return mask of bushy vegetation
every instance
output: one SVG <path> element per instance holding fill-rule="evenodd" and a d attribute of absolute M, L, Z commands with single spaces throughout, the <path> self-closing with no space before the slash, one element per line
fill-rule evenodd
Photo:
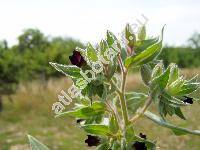
<path fill-rule="evenodd" d="M 68 57 L 73 49 L 77 46 L 83 47 L 83 44 L 80 42 L 71 38 L 65 38 L 57 37 L 51 38 L 46 36 L 37 29 L 26 29 L 23 34 L 18 37 L 18 44 L 11 47 L 10 48 L 5 40 L 0 42 L 0 96 L 12 94 L 16 89 L 19 82 L 23 82 L 35 79 L 39 79 L 45 81 L 50 77 L 57 77 L 61 75 L 49 66 L 48 61 L 56 61 L 62 63 L 68 62 Z M 0 99 L 0 107 L 1 105 L 1 97 Z M 1 111 L 1 106 L 0 109 Z"/>
<path fill-rule="evenodd" d="M 161 53 L 160 58 L 163 58 L 165 66 L 169 65 L 171 61 L 179 65 L 179 67 L 184 68 L 190 68 L 199 67 L 200 65 L 200 48 L 195 48 L 195 49 L 191 47 L 175 47 L 169 46 L 171 47 L 167 47 L 163 48 L 162 55 Z"/>

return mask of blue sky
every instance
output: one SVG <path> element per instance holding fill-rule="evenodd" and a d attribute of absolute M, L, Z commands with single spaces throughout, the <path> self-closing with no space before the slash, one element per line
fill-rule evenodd
<path fill-rule="evenodd" d="M 122 31 L 126 23 L 135 24 L 137 19 L 142 20 L 142 14 L 148 18 L 147 28 L 148 32 L 148 35 L 158 35 L 163 25 L 166 24 L 166 28 L 164 38 L 165 43 L 176 45 L 180 45 L 184 44 L 194 31 L 200 32 L 200 0 L 133 0 L 60 0 L 0 0 L 0 39 L 7 39 L 10 45 L 15 44 L 17 36 L 22 33 L 23 30 L 27 28 L 38 28 L 47 35 L 56 36 L 67 36 L 76 38 L 84 42 L 90 41 L 94 43 L 99 41 L 100 39 L 104 38 L 106 30 L 108 29 L 117 34 Z"/>

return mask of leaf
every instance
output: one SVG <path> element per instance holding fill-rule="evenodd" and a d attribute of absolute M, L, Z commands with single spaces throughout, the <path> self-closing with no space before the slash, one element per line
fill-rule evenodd
<path fill-rule="evenodd" d="M 152 84 L 157 85 L 159 85 L 160 89 L 162 90 L 167 86 L 169 78 L 170 71 L 170 67 L 168 67 L 165 71 L 164 73 L 163 73 L 159 76 L 153 79 Z"/>
<path fill-rule="evenodd" d="M 167 85 L 169 79 L 170 69 L 169 67 L 159 78 L 158 81 L 159 79 L 159 84 L 161 89 L 164 89 Z"/>
<path fill-rule="evenodd" d="M 186 120 L 186 119 L 181 110 L 180 107 L 175 107 L 175 114 L 181 118 L 181 119 Z"/>
<path fill-rule="evenodd" d="M 90 124 L 86 125 L 83 125 L 82 128 L 88 133 L 96 135 L 108 136 L 112 135 L 111 131 L 110 131 L 108 126 L 104 125 L 96 124 Z"/>
<path fill-rule="evenodd" d="M 99 150 L 109 150 L 109 143 L 107 142 L 105 142 L 99 145 L 98 146 L 96 149 Z"/>
<path fill-rule="evenodd" d="M 167 114 L 166 105 L 165 107 L 166 104 L 160 100 L 158 104 L 158 108 L 160 116 L 164 119 L 165 119 L 165 117 Z"/>
<path fill-rule="evenodd" d="M 127 67 L 131 65 L 140 65 L 150 62 L 148 61 L 152 61 L 159 53 L 162 47 L 162 41 L 159 42 L 149 47 L 145 50 L 139 54 L 135 55 L 132 56 L 127 58 L 125 61 L 125 66 Z"/>
<path fill-rule="evenodd" d="M 145 147 L 146 146 L 148 150 L 156 150 L 156 142 L 154 141 L 150 141 L 142 138 L 136 135 L 132 134 L 132 140 L 130 141 L 128 141 L 127 148 L 127 150 L 133 150 L 133 144 L 136 142 L 141 142 L 145 143 Z"/>
<path fill-rule="evenodd" d="M 110 61 L 109 60 L 105 55 L 106 51 L 110 48 L 109 47 L 106 41 L 105 40 L 101 40 L 100 45 L 99 43 L 100 51 L 100 52 L 103 57 L 106 61 Z"/>
<path fill-rule="evenodd" d="M 169 85 L 168 90 L 169 93 L 174 96 L 184 96 L 190 94 L 199 88 L 200 84 L 199 82 L 195 81 L 192 79 L 188 81 L 183 79 L 182 75 L 181 77 L 180 77 L 172 83 Z"/>
<path fill-rule="evenodd" d="M 185 118 L 181 111 L 180 106 L 187 106 L 187 104 L 186 104 L 181 100 L 174 97 L 170 95 L 165 92 L 161 92 L 163 93 L 159 96 L 159 102 L 158 109 L 159 107 L 159 112 L 163 119 L 164 119 L 164 118 L 168 113 L 171 116 L 175 114 L 182 119 L 186 120 L 185 119 Z"/>
<path fill-rule="evenodd" d="M 81 78 L 82 76 L 80 73 L 81 69 L 73 65 L 67 65 L 59 64 L 51 62 L 49 62 L 50 64 L 51 65 L 58 71 L 66 75 L 67 76 L 71 77 L 72 78 Z"/>
<path fill-rule="evenodd" d="M 186 83 L 188 82 L 184 83 L 180 90 L 176 95 L 179 96 L 186 95 L 191 93 L 198 89 L 200 84 L 198 83 Z"/>
<path fill-rule="evenodd" d="M 175 96 L 181 89 L 181 88 L 185 82 L 185 79 L 184 81 L 183 76 L 180 77 L 168 86 L 167 92 L 171 95 Z"/>
<path fill-rule="evenodd" d="M 150 79 L 151 81 L 151 75 L 152 73 L 150 65 L 146 64 L 142 65 L 140 70 L 142 79 L 146 86 L 147 85 L 148 87 L 149 83 Z"/>
<path fill-rule="evenodd" d="M 118 141 L 114 141 L 111 149 L 114 150 L 120 150 L 121 148 L 120 143 L 119 145 Z"/>
<path fill-rule="evenodd" d="M 88 60 L 94 62 L 98 61 L 97 52 L 90 43 L 87 45 L 87 49 L 86 54 Z"/>
<path fill-rule="evenodd" d="M 93 80 L 89 83 L 87 85 L 85 88 L 85 89 L 82 90 L 82 94 L 84 95 L 88 95 L 86 96 L 91 97 L 97 95 L 101 98 L 103 95 L 103 94 L 107 94 L 103 92 L 105 92 L 105 88 L 103 82 L 105 80 L 105 76 L 104 78 L 103 74 L 97 74 L 95 80 Z"/>
<path fill-rule="evenodd" d="M 114 116 L 111 116 L 109 119 L 109 128 L 112 133 L 115 134 L 118 132 L 119 128 L 117 120 Z"/>
<path fill-rule="evenodd" d="M 153 69 L 152 73 L 152 77 L 151 78 L 153 79 L 159 76 L 163 73 L 164 69 L 164 67 L 163 62 L 159 62 L 158 65 L 157 63 Z"/>
<path fill-rule="evenodd" d="M 149 39 L 140 41 L 136 41 L 135 46 L 136 47 L 135 50 L 136 53 L 140 53 L 149 47 L 158 42 L 158 38 L 153 38 Z"/>
<path fill-rule="evenodd" d="M 110 31 L 107 30 L 107 41 L 109 48 L 111 48 L 117 53 L 120 51 L 121 47 L 121 46 L 118 40 L 114 34 Z"/>
<path fill-rule="evenodd" d="M 100 98 L 102 97 L 104 92 L 105 92 L 106 89 L 103 84 L 99 84 L 101 85 L 95 86 L 95 89 L 91 89 L 91 90 L 95 90 L 97 94 Z M 104 100 L 105 100 L 105 99 L 104 98 Z"/>
<path fill-rule="evenodd" d="M 187 134 L 191 134 L 200 136 L 200 130 L 193 130 L 185 128 L 179 127 L 163 120 L 163 119 L 152 113 L 148 111 L 147 110 L 144 114 L 147 118 L 153 121 L 159 125 L 170 129 L 173 131 L 176 131 L 176 133 Z"/>
<path fill-rule="evenodd" d="M 162 99 L 163 97 L 164 101 L 168 101 L 172 106 L 177 107 L 183 106 L 187 106 L 187 104 L 185 104 L 182 100 L 172 96 L 165 92 L 163 92 L 161 96 Z"/>
<path fill-rule="evenodd" d="M 147 147 L 147 149 L 152 150 L 156 150 L 156 142 L 152 142 L 147 140 L 146 139 L 145 144 Z"/>
<path fill-rule="evenodd" d="M 114 74 L 117 69 L 117 64 L 115 63 L 111 64 L 109 64 L 108 67 L 108 75 L 107 76 L 108 80 L 112 80 L 110 79 L 112 78 Z M 116 62 L 117 61 L 115 56 L 114 61 Z"/>
<path fill-rule="evenodd" d="M 157 102 L 158 101 L 158 97 L 160 94 L 160 89 L 158 85 L 155 85 L 155 87 L 151 87 L 150 90 L 150 94 L 154 102 Z"/>
<path fill-rule="evenodd" d="M 179 70 L 177 65 L 173 63 L 171 63 L 170 66 L 170 73 L 168 85 L 169 85 L 174 82 L 174 81 L 178 79 L 179 75 Z"/>
<path fill-rule="evenodd" d="M 125 58 L 126 60 L 127 54 L 126 49 L 122 47 L 121 52 L 121 58 L 124 63 Z"/>
<path fill-rule="evenodd" d="M 126 150 L 127 144 L 126 143 L 126 139 L 125 138 L 121 138 L 121 150 Z"/>
<path fill-rule="evenodd" d="M 102 115 L 98 115 L 94 117 L 96 123 L 99 124 L 101 123 L 103 119 L 103 115 L 101 114 Z"/>
<path fill-rule="evenodd" d="M 162 42 L 163 36 L 164 26 L 162 29 L 161 40 L 153 45 L 149 47 L 145 50 L 140 53 L 139 54 L 128 57 L 125 61 L 125 66 L 128 67 L 131 65 L 140 65 L 150 62 L 148 61 L 152 61 L 161 51 L 162 47 Z"/>
<path fill-rule="evenodd" d="M 117 39 L 116 37 L 111 31 L 107 30 L 107 42 L 110 48 L 110 46 L 112 46 Z"/>
<path fill-rule="evenodd" d="M 125 28 L 125 37 L 128 43 L 127 42 L 128 46 L 133 47 L 135 45 L 136 39 L 136 38 L 130 25 L 128 23 Z"/>
<path fill-rule="evenodd" d="M 29 140 L 30 144 L 32 150 L 49 150 L 49 148 L 37 140 L 37 139 L 30 135 L 27 135 Z"/>
<path fill-rule="evenodd" d="M 140 27 L 138 34 L 138 39 L 141 40 L 145 40 L 146 36 L 146 29 L 144 25 Z"/>
<path fill-rule="evenodd" d="M 128 142 L 133 142 L 131 141 L 135 140 L 134 132 L 133 125 L 128 125 L 126 128 L 126 133 L 125 131 L 126 136 L 125 134 L 126 140 Z"/>
<path fill-rule="evenodd" d="M 137 109 L 143 105 L 146 100 L 148 96 L 143 93 L 131 92 L 130 93 L 126 93 L 125 97 L 126 96 L 128 110 L 129 110 L 133 113 L 135 113 Z"/>
<path fill-rule="evenodd" d="M 104 103 L 102 102 L 95 102 L 91 105 L 93 106 L 85 106 L 78 109 L 77 109 L 70 111 L 64 112 L 58 115 L 55 116 L 58 117 L 66 115 L 71 115 L 78 118 L 87 119 L 93 116 L 103 114 L 105 111 L 106 107 Z"/>

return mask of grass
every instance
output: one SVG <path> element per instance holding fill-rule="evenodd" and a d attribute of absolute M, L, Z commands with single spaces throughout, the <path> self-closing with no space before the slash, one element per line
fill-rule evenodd
<path fill-rule="evenodd" d="M 88 148 L 84 142 L 84 140 L 86 137 L 85 133 L 76 126 L 74 119 L 70 117 L 60 118 L 55 118 L 52 110 L 51 109 L 52 104 L 58 100 L 57 97 L 61 90 L 65 90 L 66 91 L 71 84 L 71 82 L 65 78 L 59 79 L 52 79 L 48 81 L 46 89 L 42 86 L 40 82 L 35 81 L 27 84 L 22 84 L 16 94 L 12 96 L 13 103 L 9 102 L 7 97 L 4 97 L 4 111 L 0 115 L 0 150 L 25 150 L 29 149 L 28 141 L 26 135 L 30 134 L 34 136 L 47 145 L 50 149 L 57 150 L 88 150 Z M 136 123 L 135 128 L 137 133 L 141 132 L 147 135 L 147 138 L 157 141 L 160 150 L 199 150 L 200 146 L 200 137 L 191 135 L 178 136 L 174 135 L 171 131 L 162 127 L 157 126 L 152 122 L 144 118 L 140 118 Z M 197 103 L 183 110 L 188 120 L 186 121 L 181 120 L 174 117 L 169 118 L 170 121 L 183 127 L 187 127 L 193 129 L 200 129 L 200 112 L 199 105 Z M 138 74 L 133 74 L 128 77 L 127 85 L 127 89 L 130 91 L 144 89 L 144 87 L 141 83 L 141 80 Z M 188 75 L 191 77 L 193 74 L 200 73 L 200 69 L 195 69 L 191 70 L 184 70 L 183 73 Z M 151 109 L 154 111 L 156 108 L 153 106 Z M 66 110 L 70 110 L 69 106 Z"/>

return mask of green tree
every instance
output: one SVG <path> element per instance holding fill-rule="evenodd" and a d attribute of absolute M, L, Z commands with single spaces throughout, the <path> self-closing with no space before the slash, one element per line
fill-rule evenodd
<path fill-rule="evenodd" d="M 0 110 L 1 112 L 3 108 L 2 101 L 2 96 L 5 95 L 9 95 L 14 93 L 17 87 L 19 79 L 19 72 L 21 68 L 21 67 L 20 63 L 18 63 L 20 59 L 21 58 L 17 56 L 19 55 L 16 55 L 15 51 L 10 50 L 9 48 L 4 44 L 8 42 L 3 42 L 3 47 L 1 43 L 0 50 Z"/>
<path fill-rule="evenodd" d="M 26 29 L 23 33 L 23 34 L 18 37 L 18 42 L 19 42 L 18 46 L 18 50 L 24 52 L 22 51 L 29 50 L 45 50 L 45 49 L 49 43 L 48 42 L 47 37 L 45 37 L 41 31 L 37 29 Z"/>

